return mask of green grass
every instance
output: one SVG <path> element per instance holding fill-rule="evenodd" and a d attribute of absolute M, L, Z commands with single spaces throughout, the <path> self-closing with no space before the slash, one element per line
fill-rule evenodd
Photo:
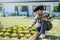
<path fill-rule="evenodd" d="M 4 28 L 9 27 L 16 25 L 28 25 L 32 23 L 33 21 L 33 19 L 29 18 L 31 19 L 27 18 L 23 19 L 25 18 L 18 18 L 14 17 L 16 18 L 12 17 L 6 18 L 2 17 L 1 19 L 0 17 L 0 21 Z"/>
<path fill-rule="evenodd" d="M 53 23 L 53 27 L 52 30 L 48 31 L 47 33 L 47 37 L 46 38 L 50 40 L 60 40 L 60 19 L 54 19 L 52 23 Z"/>
<path fill-rule="evenodd" d="M 1 22 L 4 28 L 9 27 L 16 25 L 27 25 L 27 26 L 33 22 L 35 20 L 31 18 L 24 18 L 26 19 L 22 18 L 0 18 L 0 22 Z M 60 19 L 54 19 L 52 23 L 53 23 L 53 27 L 49 32 L 48 30 L 46 38 L 42 39 L 45 40 L 57 40 L 55 39 L 60 40 Z"/>

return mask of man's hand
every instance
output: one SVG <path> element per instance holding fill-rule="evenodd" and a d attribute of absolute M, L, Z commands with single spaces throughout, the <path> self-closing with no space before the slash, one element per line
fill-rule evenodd
<path fill-rule="evenodd" d="M 42 18 L 42 20 L 48 21 L 48 19 L 46 18 Z"/>
<path fill-rule="evenodd" d="M 24 31 L 28 29 L 29 28 L 25 28 Z"/>
<path fill-rule="evenodd" d="M 23 29 L 26 30 L 27 30 L 33 26 L 29 25 L 28 28 Z"/>
<path fill-rule="evenodd" d="M 50 20 L 48 20 L 48 18 L 43 18 L 41 19 L 46 21 L 53 22 Z"/>

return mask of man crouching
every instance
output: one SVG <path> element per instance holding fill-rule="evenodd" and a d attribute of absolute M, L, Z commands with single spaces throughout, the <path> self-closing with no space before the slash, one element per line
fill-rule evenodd
<path fill-rule="evenodd" d="M 35 21 L 31 24 L 33 25 L 29 25 L 29 27 L 27 29 L 31 28 L 33 26 L 38 22 L 38 27 L 36 29 L 37 31 L 36 36 L 33 37 L 35 37 L 39 36 L 37 35 L 40 34 L 39 38 L 44 38 L 47 30 L 50 30 L 52 28 L 52 24 L 51 21 L 52 21 L 49 13 L 44 12 L 43 14 L 43 8 L 44 10 L 43 6 L 39 6 L 35 8 L 34 11 L 35 13 L 36 11 L 37 16 L 36 14 Z"/>

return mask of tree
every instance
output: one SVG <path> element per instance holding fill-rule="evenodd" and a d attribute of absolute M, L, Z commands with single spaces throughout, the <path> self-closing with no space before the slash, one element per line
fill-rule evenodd
<path fill-rule="evenodd" d="M 60 12 L 60 2 L 58 5 L 58 12 Z"/>
<path fill-rule="evenodd" d="M 58 6 L 54 6 L 54 12 L 60 12 L 60 4 L 59 2 Z"/>
<path fill-rule="evenodd" d="M 58 12 L 58 6 L 54 6 L 54 12 Z"/>

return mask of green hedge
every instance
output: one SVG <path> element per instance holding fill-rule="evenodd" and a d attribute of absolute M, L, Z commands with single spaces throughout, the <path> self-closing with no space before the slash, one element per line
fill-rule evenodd
<path fill-rule="evenodd" d="M 59 2 L 58 6 L 54 6 L 54 12 L 60 12 L 60 4 Z"/>

